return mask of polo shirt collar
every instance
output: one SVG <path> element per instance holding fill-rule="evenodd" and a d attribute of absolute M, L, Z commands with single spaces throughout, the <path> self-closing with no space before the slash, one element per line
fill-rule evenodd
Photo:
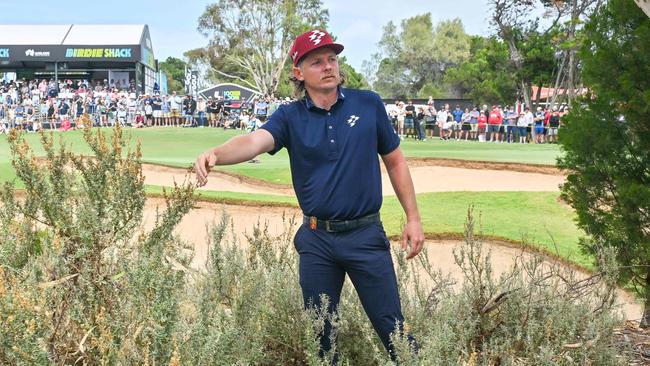
<path fill-rule="evenodd" d="M 307 92 L 305 92 L 305 96 L 304 99 L 307 109 L 312 110 L 317 109 L 321 109 L 315 105 L 312 100 L 309 96 Z M 342 88 L 339 86 L 337 89 L 337 100 L 335 104 L 333 105 L 335 105 L 341 101 L 345 100 L 345 95 L 343 92 Z"/>

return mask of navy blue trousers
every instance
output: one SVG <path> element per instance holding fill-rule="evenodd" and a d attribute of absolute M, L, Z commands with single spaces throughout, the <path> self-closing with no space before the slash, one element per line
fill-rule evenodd
<path fill-rule="evenodd" d="M 382 224 L 378 222 L 346 232 L 331 233 L 321 229 L 311 230 L 308 224 L 303 224 L 296 233 L 294 243 L 300 257 L 299 272 L 305 308 L 312 306 L 321 307 L 321 293 L 329 297 L 329 313 L 336 311 L 345 277 L 347 273 L 357 292 L 364 309 L 387 351 L 393 356 L 390 335 L 398 326 L 401 332 L 404 319 L 402 314 L 395 273 L 390 252 L 390 245 L 383 228 Z M 330 338 L 332 328 L 330 323 L 326 322 L 324 332 L 320 336 L 321 356 L 332 348 Z"/>

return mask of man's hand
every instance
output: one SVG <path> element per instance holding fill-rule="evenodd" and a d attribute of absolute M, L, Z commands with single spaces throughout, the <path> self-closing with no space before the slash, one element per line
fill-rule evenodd
<path fill-rule="evenodd" d="M 203 186 L 207 183 L 207 179 L 210 169 L 215 165 L 217 161 L 217 157 L 213 149 L 210 149 L 200 155 L 196 160 L 194 166 L 195 171 L 199 186 Z"/>
<path fill-rule="evenodd" d="M 410 259 L 414 257 L 419 254 L 422 249 L 424 242 L 424 235 L 421 223 L 420 221 L 411 221 L 407 222 L 404 228 L 401 239 L 401 244 L 402 250 L 407 250 L 410 242 L 410 248 L 408 253 L 405 259 Z"/>

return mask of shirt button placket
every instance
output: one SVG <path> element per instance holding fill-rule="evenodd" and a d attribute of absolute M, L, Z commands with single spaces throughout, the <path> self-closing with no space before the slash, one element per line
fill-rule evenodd
<path fill-rule="evenodd" d="M 338 155 L 336 143 L 336 141 L 334 123 L 333 119 L 331 117 L 331 111 L 326 114 L 331 118 L 328 118 L 327 125 L 327 134 L 329 141 L 329 154 L 330 159 L 336 159 Z"/>

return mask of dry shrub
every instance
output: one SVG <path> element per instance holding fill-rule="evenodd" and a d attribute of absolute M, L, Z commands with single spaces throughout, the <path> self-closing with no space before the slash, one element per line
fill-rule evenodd
<path fill-rule="evenodd" d="M 145 199 L 139 149 L 125 151 L 126 141 L 118 125 L 110 137 L 86 128 L 84 135 L 95 156 L 91 160 L 70 153 L 62 144 L 57 150 L 50 135 L 41 135 L 48 163 L 39 165 L 19 134 L 9 139 L 18 176 L 25 184 L 24 198 L 16 199 L 12 186 L 4 186 L 0 215 L 0 364 L 245 365 L 328 365 L 332 355 L 319 359 L 317 336 L 327 316 L 322 309 L 303 310 L 291 219 L 286 219 L 287 230 L 278 237 L 271 236 L 263 223 L 254 225 L 245 247 L 238 242 L 227 215 L 206 229 L 211 248 L 204 269 L 189 270 L 190 252 L 171 232 L 194 202 L 191 186 L 177 187 L 167 195 L 167 209 L 158 215 L 155 227 L 149 231 L 142 230 L 142 215 Z M 465 232 L 466 244 L 454 254 L 464 276 L 464 284 L 454 291 L 451 280 L 436 272 L 426 253 L 407 263 L 402 252 L 394 252 L 407 329 L 417 337 L 420 350 L 416 353 L 401 334 L 393 337 L 401 365 L 605 365 L 626 364 L 612 336 L 617 321 L 613 306 L 614 264 L 603 261 L 602 267 L 610 270 L 583 280 L 570 270 L 550 264 L 538 257 L 516 260 L 513 267 L 497 278 L 480 240 L 474 237 L 474 218 L 470 209 Z M 334 344 L 341 365 L 382 365 L 391 363 L 364 312 L 352 286 L 346 280 L 338 313 L 331 317 L 338 335 Z"/>

